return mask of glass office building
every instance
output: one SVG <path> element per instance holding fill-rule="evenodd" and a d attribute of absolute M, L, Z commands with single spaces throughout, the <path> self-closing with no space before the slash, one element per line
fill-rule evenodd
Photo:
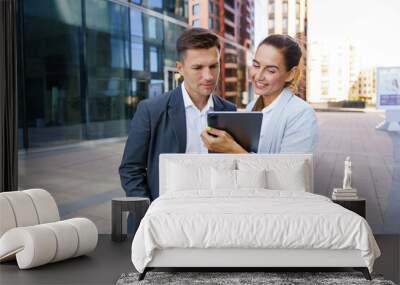
<path fill-rule="evenodd" d="M 138 101 L 174 88 L 177 84 L 175 77 L 176 39 L 187 26 L 187 1 L 147 0 L 116 1 L 98 0 L 21 0 L 19 4 L 19 40 L 18 38 L 20 72 L 18 76 L 19 84 L 19 148 L 45 147 L 68 144 L 87 140 L 126 136 L 130 120 L 133 115 Z"/>

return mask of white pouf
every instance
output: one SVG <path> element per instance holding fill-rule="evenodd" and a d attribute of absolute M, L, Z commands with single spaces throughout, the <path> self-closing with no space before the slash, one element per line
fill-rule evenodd
<path fill-rule="evenodd" d="M 16 259 L 20 269 L 26 269 L 31 268 L 49 263 L 83 255 L 95 249 L 98 241 L 98 232 L 94 223 L 88 219 L 84 218 L 75 218 L 63 221 L 59 221 L 60 218 L 57 206 L 53 198 L 46 190 L 40 189 L 29 189 L 31 190 L 8 192 L 0 193 L 0 262 L 9 260 Z"/>

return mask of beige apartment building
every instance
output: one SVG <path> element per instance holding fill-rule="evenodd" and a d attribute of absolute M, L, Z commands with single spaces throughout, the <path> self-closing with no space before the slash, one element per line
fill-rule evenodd
<path fill-rule="evenodd" d="M 297 95 L 305 100 L 307 99 L 306 90 L 306 80 L 307 76 L 306 74 L 307 52 L 307 0 L 261 0 L 257 2 L 267 2 L 266 7 L 266 23 L 268 35 L 273 34 L 287 34 L 298 39 L 302 46 L 303 50 L 303 57 L 302 64 L 304 68 L 298 88 L 298 93 Z M 265 3 L 257 3 L 256 6 L 264 7 Z M 257 39 L 260 39 L 260 34 L 256 30 Z M 260 17 L 262 22 L 264 17 L 261 13 Z M 258 25 L 261 21 L 256 20 Z"/>

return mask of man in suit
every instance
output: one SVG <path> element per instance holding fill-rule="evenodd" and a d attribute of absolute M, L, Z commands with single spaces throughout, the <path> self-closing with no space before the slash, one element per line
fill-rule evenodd
<path fill-rule="evenodd" d="M 183 83 L 175 89 L 166 93 L 140 102 L 133 118 L 119 171 L 122 186 L 128 196 L 149 197 L 151 201 L 159 197 L 159 154 L 164 153 L 207 153 L 208 151 L 201 141 L 201 133 L 207 126 L 207 112 L 212 111 L 236 111 L 235 105 L 217 96 L 212 94 L 217 85 L 220 69 L 220 44 L 217 36 L 207 30 L 199 28 L 192 28 L 182 33 L 176 44 L 178 56 L 176 64 L 177 70 L 184 79 Z"/>

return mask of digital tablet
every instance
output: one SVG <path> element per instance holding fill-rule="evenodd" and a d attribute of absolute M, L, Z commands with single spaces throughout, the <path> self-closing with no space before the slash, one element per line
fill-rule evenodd
<path fill-rule="evenodd" d="M 217 129 L 223 130 L 229 133 L 235 140 L 238 143 L 247 151 L 256 153 L 258 149 L 259 140 L 260 136 L 262 120 L 263 116 L 262 112 L 209 112 L 207 118 L 208 126 Z"/>

